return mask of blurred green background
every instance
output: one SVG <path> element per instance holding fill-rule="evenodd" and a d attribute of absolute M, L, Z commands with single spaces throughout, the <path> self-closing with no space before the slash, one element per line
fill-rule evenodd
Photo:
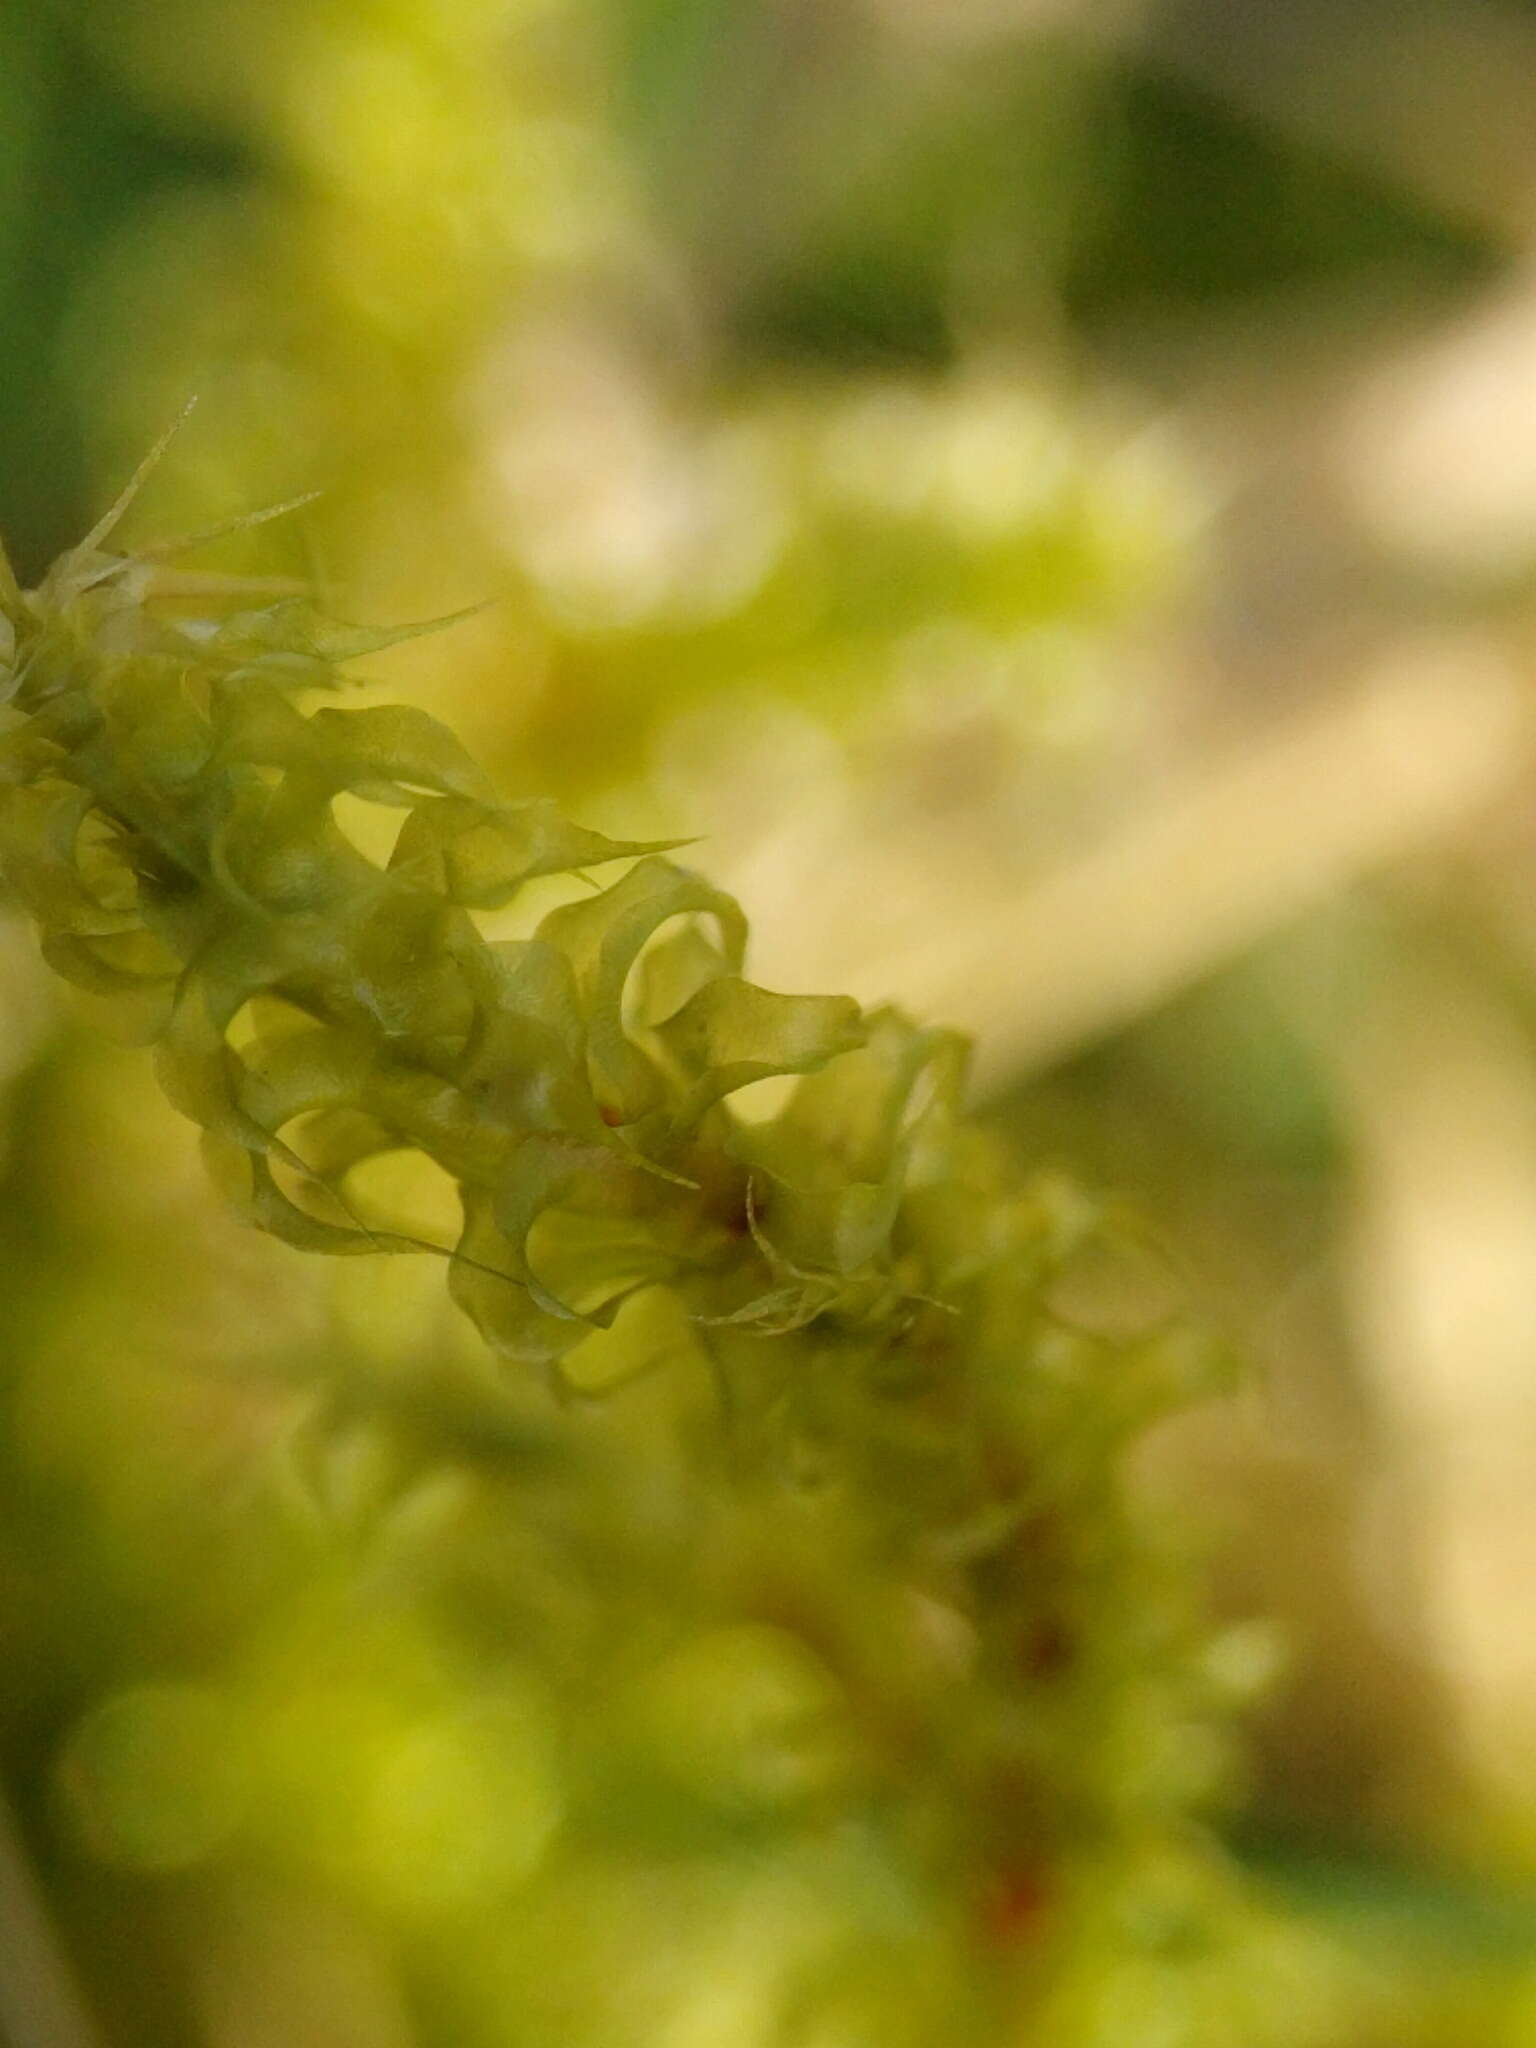
<path fill-rule="evenodd" d="M 1272 1621 L 1280 1664 L 1253 1715 L 1231 1843 L 1347 1980 L 1307 2011 L 1307 1949 L 1278 1966 L 1263 2019 L 1173 2011 L 1155 2035 L 1100 2016 L 1095 2041 L 1536 2042 L 1536 777 L 1536 8 L 1456 0 L 305 0 L 9 0 L 0 73 L 0 527 L 25 579 L 81 534 L 188 397 L 199 401 L 132 518 L 142 539 L 315 489 L 302 515 L 217 544 L 210 566 L 315 579 L 342 616 L 385 621 L 485 608 L 376 662 L 380 684 L 447 717 L 514 794 L 549 793 L 624 837 L 681 830 L 754 918 L 761 980 L 893 999 L 976 1034 L 979 1104 L 1031 1161 L 1059 1162 L 1144 1206 L 1252 1370 L 1241 1395 L 1167 1437 L 1148 1476 L 1205 1531 L 1223 1615 Z M 429 1272 L 311 1269 L 223 1220 L 150 1080 L 49 988 L 19 922 L 1 924 L 0 1745 L 26 1833 L 122 2039 L 214 2044 L 651 2041 L 686 2048 L 900 2040 L 893 2019 L 769 2020 L 763 1961 L 836 1912 L 805 1874 L 698 1900 L 680 1879 L 610 1941 L 686 1957 L 629 2012 L 524 1997 L 539 1947 L 616 1910 L 600 1884 L 551 1899 L 520 1954 L 430 1907 L 536 1861 L 555 1822 L 546 1702 L 530 1686 L 492 1742 L 469 1742 L 431 1630 L 345 1633 L 326 1601 L 336 1560 L 255 1494 L 277 1452 L 369 1541 L 403 1481 L 345 1414 L 349 1374 L 408 1403 L 416 1362 L 474 1353 Z M 279 1815 L 311 1877 L 188 1890 L 251 1742 L 287 1757 Z M 550 1529 L 533 1526 L 526 1558 L 484 1553 L 453 1601 L 566 1601 Z M 246 1719 L 163 1675 L 233 1658 Z M 154 1789 L 155 1756 L 207 1756 L 191 1811 Z M 881 1880 L 849 1843 L 842 1887 L 868 1921 Z M 514 1474 L 541 1455 L 529 1437 L 477 1450 Z M 411 1990 L 378 1927 L 413 1927 Z M 367 1756 L 386 1757 L 397 1795 L 364 1788 Z M 319 1363 L 342 1387 L 312 1429 Z"/>

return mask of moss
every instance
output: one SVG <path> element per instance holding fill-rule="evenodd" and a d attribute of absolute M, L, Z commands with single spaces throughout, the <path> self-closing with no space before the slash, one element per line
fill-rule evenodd
<path fill-rule="evenodd" d="M 777 995 L 743 977 L 747 929 L 739 906 L 659 846 L 611 841 L 571 823 L 550 803 L 504 803 L 447 730 L 414 708 L 331 705 L 349 662 L 387 637 L 336 626 L 295 596 L 255 605 L 239 591 L 191 611 L 163 574 L 164 553 L 110 554 L 104 525 L 30 592 L 0 580 L 0 868 L 56 967 L 153 1044 L 166 1094 L 202 1127 L 214 1173 L 257 1225 L 305 1249 L 346 1255 L 439 1254 L 452 1292 L 512 1376 L 547 1379 L 555 1428 L 614 1413 L 632 1484 L 615 1513 L 611 1600 L 628 1603 L 608 1766 L 627 1788 L 598 1804 L 673 1843 L 746 1824 L 718 1786 L 753 1786 L 752 1827 L 814 1833 L 840 1813 L 877 1828 L 950 1944 L 958 1982 L 996 1971 L 1024 1998 L 1090 1870 L 1181 1840 L 1186 1814 L 1210 1789 L 1213 1696 L 1183 1567 L 1130 1501 L 1126 1452 L 1154 1420 L 1209 1385 L 1209 1353 L 1177 1326 L 1091 1328 L 1062 1307 L 1069 1270 L 1119 1237 L 1104 1209 L 1054 1182 L 1030 1182 L 962 1109 L 966 1049 L 957 1036 L 837 997 Z M 774 1676 L 771 1711 L 711 1680 L 706 1769 L 687 1764 L 693 1681 L 714 1644 L 770 1644 L 785 1669 L 815 1673 L 814 1715 Z M 454 1186 L 462 1227 L 436 1244 L 404 1227 L 370 1191 L 370 1161 L 418 1153 Z M 487 937 L 481 921 L 552 875 L 582 890 L 513 940 Z M 338 820 L 338 799 L 402 814 L 387 858 L 370 859 Z M 791 1076 L 776 1114 L 741 1115 L 739 1090 Z"/>

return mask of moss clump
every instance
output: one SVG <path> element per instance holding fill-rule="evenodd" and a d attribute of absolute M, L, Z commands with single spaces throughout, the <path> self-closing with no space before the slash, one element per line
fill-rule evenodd
<path fill-rule="evenodd" d="M 738 906 L 658 846 L 618 843 L 574 826 L 548 803 L 503 803 L 447 730 L 415 709 L 305 705 L 344 686 L 341 664 L 383 642 L 329 623 L 294 597 L 254 606 L 247 592 L 189 611 L 150 555 L 111 554 L 102 529 L 28 592 L 0 570 L 0 867 L 57 969 L 154 1042 L 165 1093 L 201 1126 L 216 1175 L 261 1227 L 311 1251 L 441 1254 L 450 1287 L 516 1383 L 547 1379 L 552 1439 L 602 1451 L 602 1484 L 573 1489 L 560 1554 L 588 1586 L 587 1623 L 538 1647 L 572 1784 L 554 1889 L 528 1913 L 590 1924 L 570 1901 L 589 1852 L 593 1885 L 724 1838 L 825 1845 L 823 1874 L 875 1852 L 919 1902 L 909 2002 L 896 1967 L 828 1980 L 828 1999 L 902 2006 L 907 2039 L 952 2040 L 1050 1993 L 1052 1954 L 1072 1954 L 1095 1873 L 1165 1866 L 1212 1774 L 1208 1682 L 1179 1569 L 1128 1502 L 1125 1451 L 1153 1420 L 1206 1384 L 1204 1356 L 1177 1324 L 1097 1329 L 1067 1310 L 1071 1272 L 1117 1239 L 1101 1210 L 1055 1183 L 1021 1183 L 1000 1148 L 962 1116 L 963 1042 L 844 998 L 772 994 L 742 976 L 746 928 Z M 456 1189 L 462 1230 L 433 1246 L 370 1199 L 369 1163 L 402 1152 L 426 1158 Z M 551 875 L 587 887 L 513 940 L 487 937 L 478 920 Z M 343 829 L 349 801 L 400 815 L 385 859 L 359 850 L 392 835 Z M 772 1077 L 794 1077 L 774 1114 L 743 1116 L 733 1097 Z M 607 1966 L 575 1945 L 572 1980 L 596 1984 Z M 623 861 L 618 880 L 587 884 L 587 870 Z M 516 1520 L 516 1489 L 495 1494 L 497 1514 Z"/>

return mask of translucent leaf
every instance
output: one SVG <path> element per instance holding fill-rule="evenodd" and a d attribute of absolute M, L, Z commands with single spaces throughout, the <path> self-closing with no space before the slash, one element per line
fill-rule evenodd
<path fill-rule="evenodd" d="M 135 909 L 107 907 L 86 886 L 79 871 L 77 846 L 80 830 L 93 805 L 90 792 L 62 783 L 11 789 L 0 807 L 0 877 L 45 930 L 93 937 L 133 931 L 140 921 Z"/>
<path fill-rule="evenodd" d="M 543 1309 L 516 1268 L 516 1254 L 496 1224 L 490 1195 L 474 1189 L 465 1196 L 465 1225 L 448 1272 L 451 1294 L 496 1352 L 523 1365 L 549 1364 L 567 1350 L 580 1333 L 569 1317 Z"/>
<path fill-rule="evenodd" d="M 773 1075 L 806 1073 L 862 1044 L 864 1036 L 859 1006 L 850 998 L 784 995 L 767 991 L 734 975 L 724 975 L 706 982 L 673 1017 L 656 1029 L 655 1036 L 691 1080 L 686 1114 L 695 1115 L 730 1092 Z"/>
<path fill-rule="evenodd" d="M 575 971 L 578 993 L 587 1021 L 592 1079 L 602 1105 L 619 1123 L 633 1122 L 661 1103 L 665 1094 L 654 1066 L 628 1036 L 624 1020 L 625 985 L 642 948 L 664 922 L 683 913 L 709 913 L 720 925 L 724 955 L 734 968 L 740 964 L 746 941 L 746 923 L 736 902 L 694 874 L 663 859 L 646 858 L 595 897 L 558 908 L 543 919 L 537 936 L 565 952 Z"/>
<path fill-rule="evenodd" d="M 619 842 L 574 825 L 547 798 L 510 806 L 444 800 L 416 805 L 397 841 L 391 864 L 468 908 L 501 908 L 527 881 L 548 875 L 574 872 L 620 858 L 666 851 L 686 841 Z"/>
<path fill-rule="evenodd" d="M 207 643 L 210 657 L 223 665 L 264 667 L 273 673 L 286 673 L 301 684 L 319 676 L 328 681 L 335 666 L 440 630 L 472 614 L 479 607 L 431 620 L 384 628 L 354 626 L 330 618 L 307 598 L 292 598 L 264 607 L 234 613 L 218 622 Z"/>
<path fill-rule="evenodd" d="M 338 785 L 370 796 L 379 791 L 404 799 L 401 785 L 490 802 L 495 796 L 490 780 L 467 755 L 453 732 L 417 707 L 390 706 L 317 709 L 307 721 L 311 734 Z"/>

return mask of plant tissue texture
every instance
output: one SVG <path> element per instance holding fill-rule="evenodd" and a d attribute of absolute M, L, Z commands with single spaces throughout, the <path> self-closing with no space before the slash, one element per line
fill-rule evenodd
<path fill-rule="evenodd" d="M 102 528 L 28 592 L 0 573 L 0 867 L 54 966 L 153 1044 L 165 1094 L 201 1127 L 215 1177 L 261 1228 L 311 1252 L 440 1255 L 450 1290 L 497 1358 L 496 1383 L 537 1397 L 572 1477 L 549 1598 L 508 1593 L 504 1630 L 550 1717 L 537 1825 L 514 1855 L 482 1843 L 493 1796 L 459 1801 L 472 1911 L 508 1915 L 493 1977 L 455 1969 L 459 2039 L 628 2040 L 622 2002 L 656 1974 L 621 1945 L 688 1861 L 748 1847 L 753 1869 L 794 1869 L 819 1900 L 807 1924 L 766 1906 L 752 1963 L 766 2041 L 861 2041 L 1122 2040 L 1129 2007 L 1157 2007 L 1165 1969 L 1183 1985 L 1158 2039 L 1222 2041 L 1230 1986 L 1195 1996 L 1207 1953 L 1177 1933 L 1226 1891 L 1186 1819 L 1209 1785 L 1218 1666 L 1184 1596 L 1185 1568 L 1125 1483 L 1127 1446 L 1207 1381 L 1202 1351 L 1174 1322 L 1128 1329 L 1072 1313 L 1072 1276 L 1117 1239 L 1102 1211 L 1052 1180 L 1021 1181 L 990 1137 L 959 1114 L 965 1047 L 952 1035 L 840 997 L 776 995 L 745 979 L 739 907 L 660 846 L 617 843 L 569 823 L 551 803 L 504 803 L 447 730 L 417 709 L 334 706 L 344 664 L 386 640 L 331 624 L 300 599 L 178 597 L 159 553 L 108 553 Z M 372 1199 L 369 1162 L 414 1152 L 452 1183 L 463 1227 L 432 1245 Z M 423 1848 L 369 1904 L 431 1894 L 443 1914 L 471 1912 Z M 507 939 L 482 928 L 544 878 L 573 877 L 566 899 Z M 508 1487 L 494 1495 L 502 1532 L 550 1509 Z M 359 806 L 395 813 L 399 830 L 392 835 L 356 831 Z M 769 1114 L 732 1098 L 779 1076 Z M 1263 2033 L 1250 2009 L 1230 2018 L 1234 2041 Z"/>

